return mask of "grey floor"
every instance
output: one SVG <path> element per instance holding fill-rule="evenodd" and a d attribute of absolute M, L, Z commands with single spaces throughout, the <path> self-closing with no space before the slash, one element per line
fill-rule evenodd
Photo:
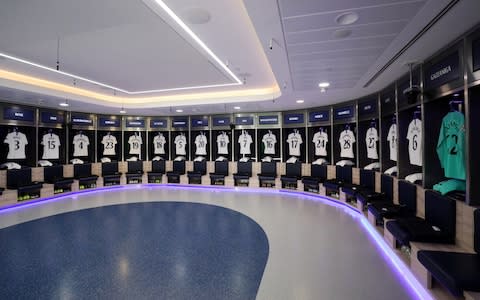
<path fill-rule="evenodd" d="M 270 249 L 268 260 L 256 299 L 414 299 L 414 295 L 409 291 L 386 261 L 354 213 L 350 213 L 350 209 L 323 201 L 316 201 L 306 196 L 269 190 L 188 188 L 167 186 L 128 186 L 106 191 L 91 192 L 69 196 L 63 198 L 0 212 L 0 228 L 6 227 L 28 221 L 65 212 L 113 204 L 153 201 L 175 201 L 213 204 L 232 209 L 247 215 L 260 225 L 267 235 Z"/>

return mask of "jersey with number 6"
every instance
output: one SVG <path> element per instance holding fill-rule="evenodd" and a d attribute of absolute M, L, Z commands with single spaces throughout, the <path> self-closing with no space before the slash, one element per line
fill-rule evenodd
<path fill-rule="evenodd" d="M 458 179 L 462 180 L 466 180 L 465 161 L 465 119 L 463 114 L 457 111 L 453 111 L 448 113 L 442 120 L 441 128 L 437 145 L 437 153 L 441 163 L 442 168 L 444 169 L 445 177 Z"/>
<path fill-rule="evenodd" d="M 81 134 L 76 134 L 73 139 L 74 151 L 73 156 L 76 157 L 88 156 L 88 150 L 89 140 L 88 136 Z"/>
<path fill-rule="evenodd" d="M 327 156 L 327 151 L 328 135 L 327 133 L 323 131 L 324 132 L 318 132 L 314 134 L 312 141 L 314 143 L 315 147 L 315 155 L 318 156 Z"/>
<path fill-rule="evenodd" d="M 410 123 L 408 128 L 407 138 L 409 142 L 408 150 L 409 148 L 409 154 L 410 164 L 415 165 L 422 166 L 422 151 L 423 147 L 422 142 L 422 121 L 418 119 L 413 119 Z"/>
<path fill-rule="evenodd" d="M 20 132 L 12 132 L 8 134 L 7 135 L 4 141 L 4 143 L 5 143 L 9 145 L 9 151 L 7 157 L 7 159 L 24 159 L 26 158 L 25 151 L 25 147 L 28 143 L 28 141 L 25 134 L 24 134 Z"/>
<path fill-rule="evenodd" d="M 378 159 L 377 143 L 378 139 L 378 133 L 376 128 L 372 127 L 367 130 L 365 139 L 366 143 L 367 151 L 367 157 L 371 159 Z"/>
<path fill-rule="evenodd" d="M 41 143 L 43 146 L 43 152 L 42 159 L 59 159 L 59 155 L 60 141 L 59 136 L 53 133 L 48 133 L 44 135 L 43 135 Z"/>

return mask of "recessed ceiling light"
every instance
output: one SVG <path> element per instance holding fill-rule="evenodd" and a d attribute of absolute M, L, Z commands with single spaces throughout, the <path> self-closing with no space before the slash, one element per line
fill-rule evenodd
<path fill-rule="evenodd" d="M 240 110 L 242 108 L 238 106 L 236 106 L 232 107 L 236 110 Z"/>
<path fill-rule="evenodd" d="M 69 103 L 65 101 L 66 102 L 62 102 L 58 104 L 62 107 L 68 107 L 69 105 Z"/>
<path fill-rule="evenodd" d="M 453 94 L 454 97 L 459 97 L 461 95 L 458 93 Z"/>
<path fill-rule="evenodd" d="M 330 85 L 330 83 L 328 82 L 320 82 L 318 86 L 321 88 L 328 88 Z"/>
<path fill-rule="evenodd" d="M 339 15 L 335 18 L 335 22 L 340 25 L 350 25 L 358 21 L 359 17 L 359 15 L 355 12 L 346 12 Z"/>
<path fill-rule="evenodd" d="M 118 112 L 121 114 L 125 114 L 128 112 L 123 108 Z"/>
<path fill-rule="evenodd" d="M 177 113 L 181 113 L 184 111 L 181 109 L 177 109 L 176 111 Z"/>
<path fill-rule="evenodd" d="M 351 35 L 352 33 L 353 32 L 349 29 L 338 29 L 340 30 L 335 30 L 333 33 L 333 37 L 339 39 L 345 38 Z"/>
<path fill-rule="evenodd" d="M 304 103 L 304 100 L 302 99 L 298 99 L 300 100 L 296 100 L 296 103 L 300 103 L 298 104 Z"/>

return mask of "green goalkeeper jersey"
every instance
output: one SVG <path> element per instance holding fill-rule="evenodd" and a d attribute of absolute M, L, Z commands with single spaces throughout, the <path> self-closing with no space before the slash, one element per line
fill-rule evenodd
<path fill-rule="evenodd" d="M 440 133 L 437 145 L 437 152 L 442 168 L 444 169 L 445 177 L 466 180 L 465 163 L 465 119 L 463 114 L 457 111 L 451 111 L 442 120 Z"/>

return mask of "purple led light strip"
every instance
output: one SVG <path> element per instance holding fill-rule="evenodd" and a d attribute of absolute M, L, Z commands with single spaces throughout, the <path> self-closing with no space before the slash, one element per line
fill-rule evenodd
<path fill-rule="evenodd" d="M 343 202 L 323 196 L 300 191 L 276 190 L 259 188 L 237 187 L 189 185 L 171 184 L 131 184 L 133 185 L 112 186 L 72 192 L 69 193 L 13 205 L 0 208 L 0 213 L 6 213 L 10 211 L 62 200 L 66 198 L 73 200 L 79 195 L 90 194 L 119 190 L 137 189 L 143 187 L 158 188 L 167 187 L 173 189 L 184 189 L 188 190 L 195 189 L 201 189 L 228 192 L 255 193 L 265 193 L 269 194 L 276 193 L 285 194 L 291 196 L 302 196 L 303 199 L 313 201 L 320 202 L 343 209 L 343 211 L 347 213 L 360 223 L 376 246 L 380 251 L 384 260 L 391 266 L 400 280 L 411 295 L 419 299 L 434 299 L 423 286 L 422 286 L 411 272 L 409 268 L 392 250 L 386 243 L 376 230 L 357 209 Z"/>

